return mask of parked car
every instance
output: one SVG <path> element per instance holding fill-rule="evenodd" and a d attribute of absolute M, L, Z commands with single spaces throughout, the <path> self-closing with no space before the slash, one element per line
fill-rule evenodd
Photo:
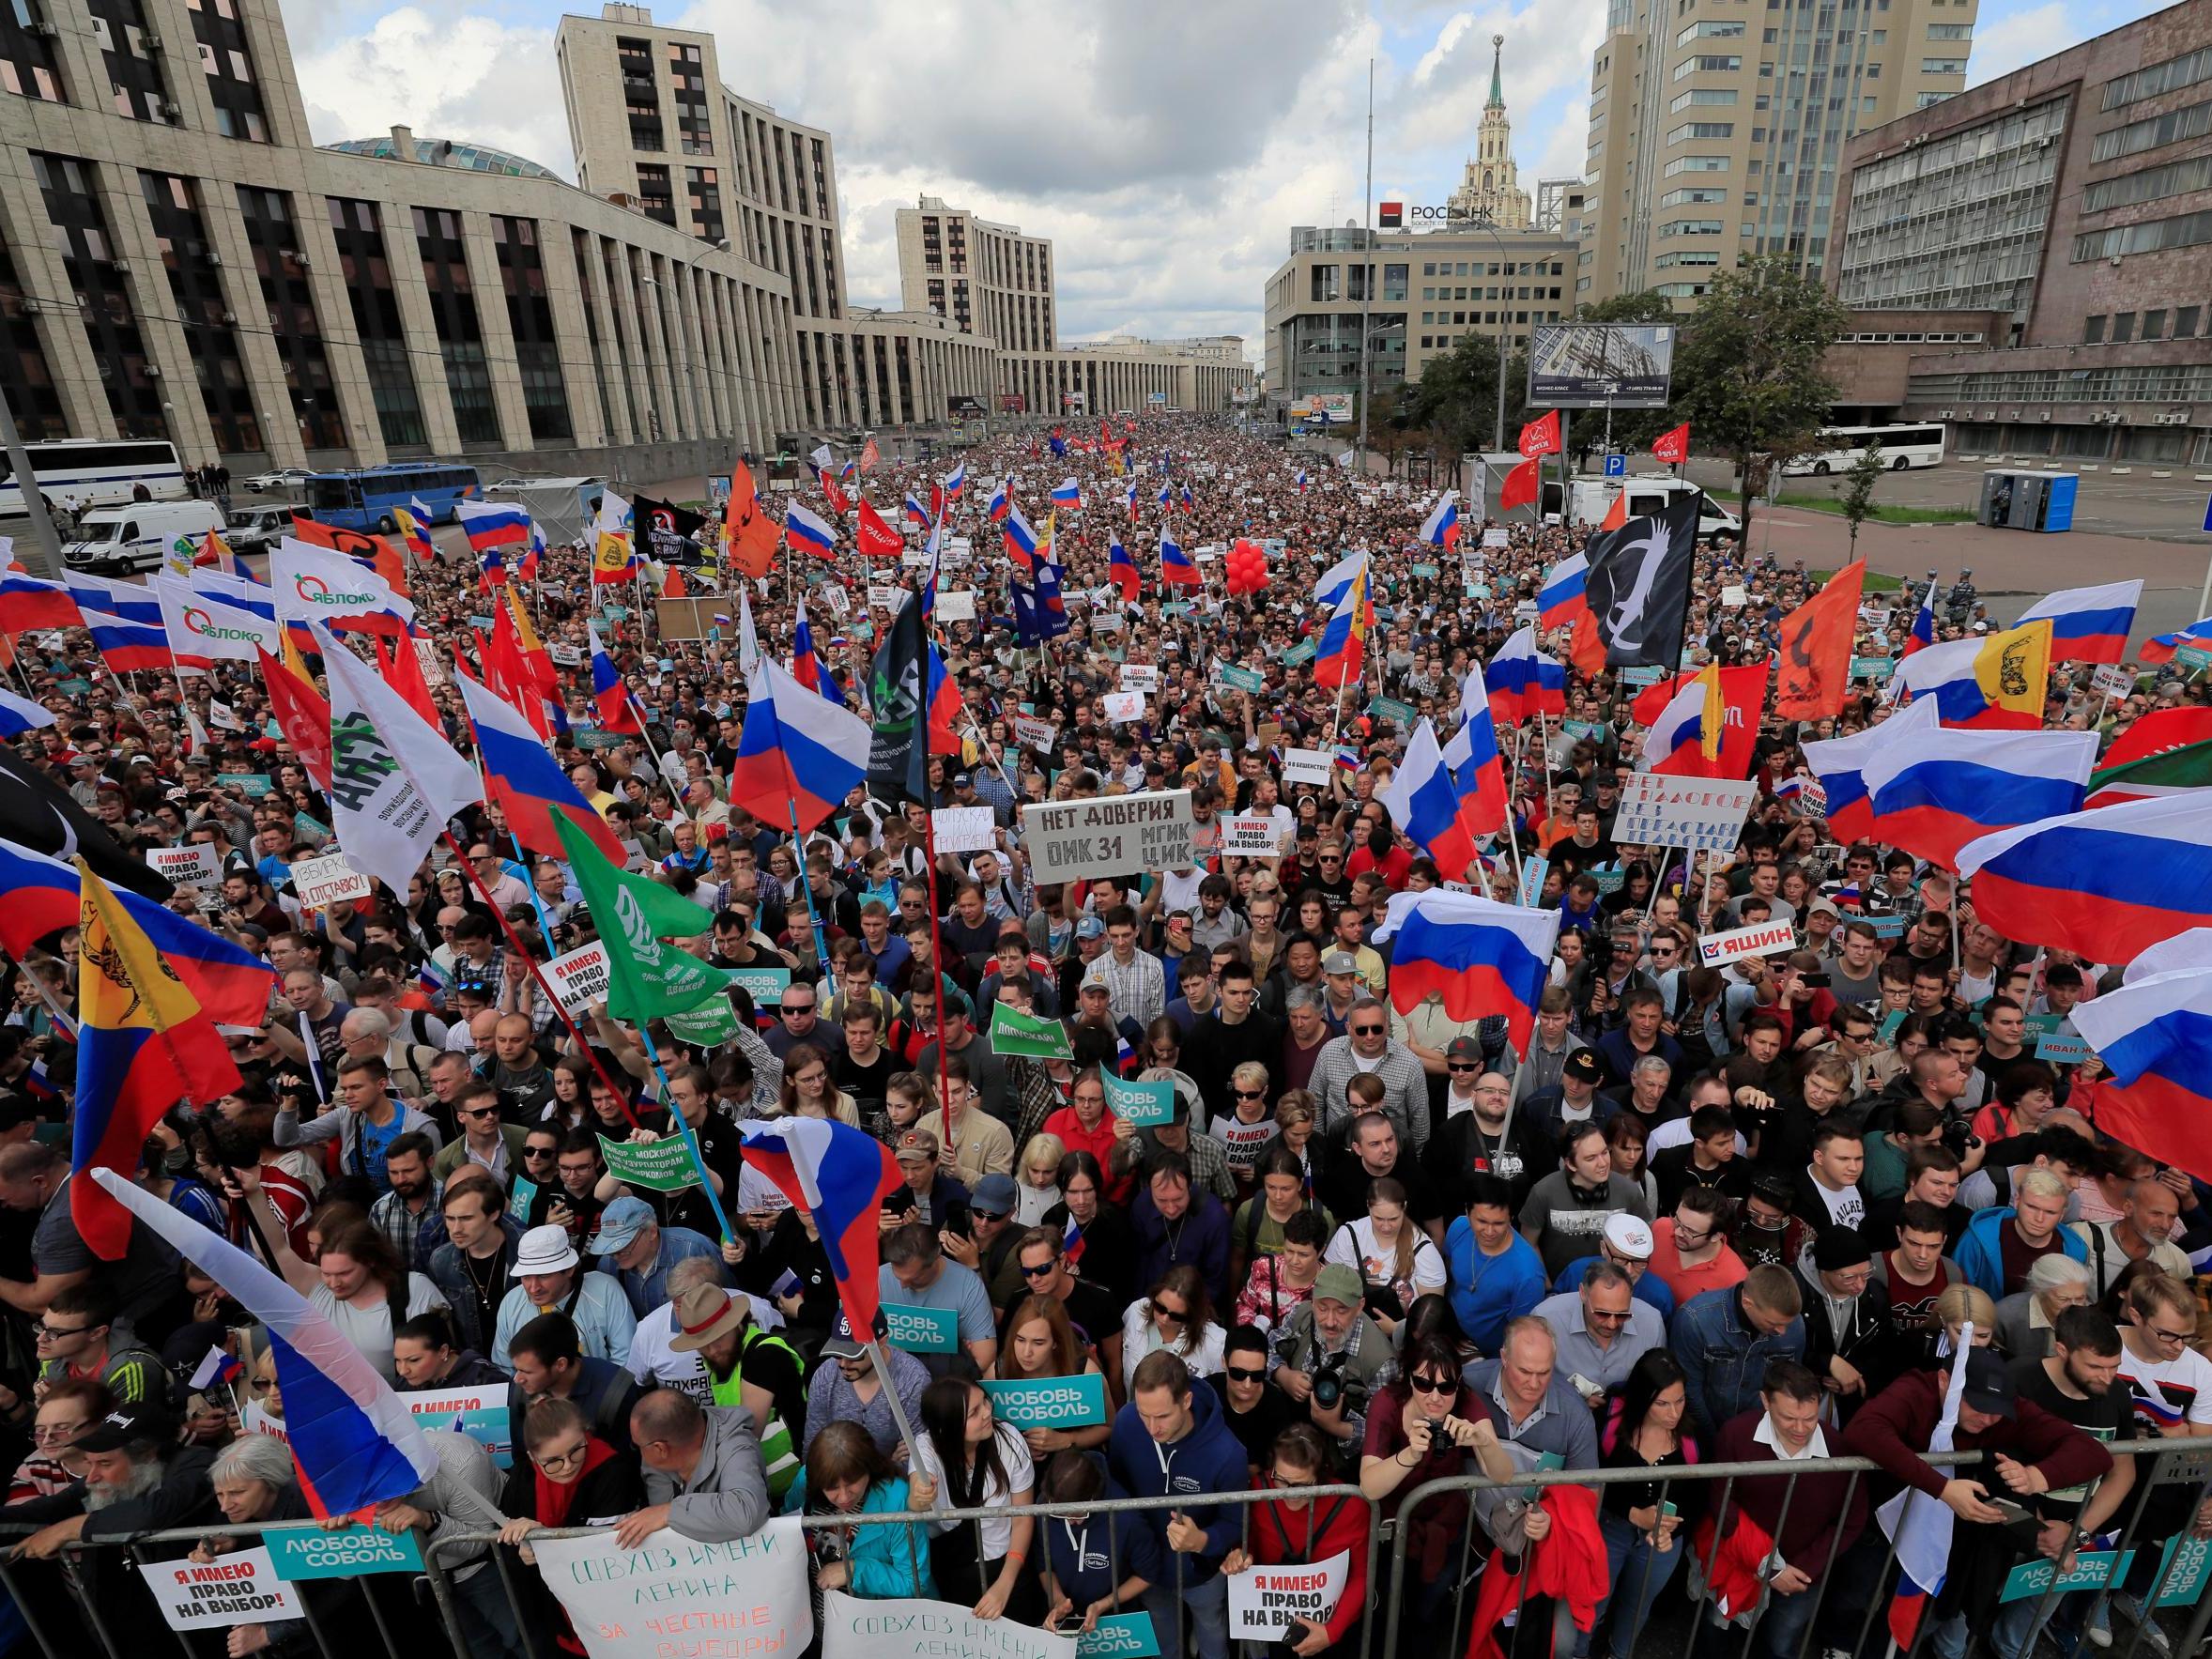
<path fill-rule="evenodd" d="M 264 472 L 246 478 L 244 487 L 252 493 L 260 494 L 274 492 L 296 492 L 302 488 L 311 475 L 307 469 L 289 468 Z"/>
<path fill-rule="evenodd" d="M 230 515 L 230 527 L 222 532 L 225 541 L 235 552 L 259 551 L 273 547 L 282 537 L 293 531 L 293 508 L 287 505 L 255 505 L 235 510 Z"/>
<path fill-rule="evenodd" d="M 190 500 L 171 502 L 143 502 L 92 509 L 78 521 L 76 538 L 64 545 L 63 556 L 69 568 L 96 575 L 132 575 L 161 567 L 167 548 L 181 537 L 196 542 L 211 530 L 221 533 L 225 530 L 223 514 L 212 501 Z"/>

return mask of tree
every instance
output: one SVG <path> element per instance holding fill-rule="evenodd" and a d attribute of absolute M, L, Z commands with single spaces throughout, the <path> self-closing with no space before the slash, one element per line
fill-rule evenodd
<path fill-rule="evenodd" d="M 1669 298 L 1656 291 L 1649 290 L 1616 295 L 1603 300 L 1578 306 L 1575 320 L 1596 323 L 1661 324 L 1676 322 L 1680 315 Z"/>
<path fill-rule="evenodd" d="M 1490 451 L 1497 422 L 1498 346 L 1494 336 L 1470 332 L 1462 336 L 1451 351 L 1428 360 L 1419 383 L 1408 389 L 1403 407 L 1409 426 L 1428 429 L 1441 445 L 1456 445 L 1459 451 Z M 1516 352 L 1506 361 L 1505 440 L 1510 449 L 1525 414 L 1528 368 L 1526 352 Z"/>
<path fill-rule="evenodd" d="M 1854 560 L 1856 538 L 1862 524 L 1871 515 L 1874 488 L 1887 468 L 1878 440 L 1870 440 L 1846 474 L 1839 499 L 1841 514 L 1850 525 L 1850 545 Z"/>
<path fill-rule="evenodd" d="M 1847 310 L 1815 280 L 1802 275 L 1778 254 L 1746 259 L 1736 270 L 1716 275 L 1678 344 L 1673 362 L 1674 413 L 1693 423 L 1700 448 L 1728 455 L 1742 478 L 1743 534 L 1747 545 L 1754 499 L 1765 485 L 1771 466 L 1808 444 L 1825 423 L 1838 391 L 1823 371 L 1824 358 L 1847 321 Z"/>

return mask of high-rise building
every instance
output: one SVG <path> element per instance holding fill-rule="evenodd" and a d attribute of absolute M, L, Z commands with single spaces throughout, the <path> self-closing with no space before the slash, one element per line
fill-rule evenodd
<path fill-rule="evenodd" d="M 1609 0 L 1605 37 L 1593 57 L 1585 169 L 1590 198 L 1574 294 L 1578 304 L 1652 288 L 1686 304 L 1703 293 L 1713 275 L 1748 255 L 1779 253 L 1812 274 L 1830 265 L 1829 231 L 1845 146 L 1856 133 L 1933 104 L 1963 88 L 1978 0 L 1770 0 L 1762 11 L 1740 0 Z"/>
<path fill-rule="evenodd" d="M 1476 155 L 1466 161 L 1461 186 L 1447 198 L 1449 220 L 1486 219 L 1498 228 L 1517 231 L 1528 228 L 1531 222 L 1529 196 L 1518 187 L 1516 166 L 1512 152 L 1512 129 L 1502 92 L 1501 57 L 1504 35 L 1495 35 L 1493 69 L 1489 92 L 1478 130 Z"/>
<path fill-rule="evenodd" d="M 903 306 L 907 312 L 946 318 L 962 333 L 989 334 L 996 346 L 998 407 L 1009 412 L 1065 414 L 1220 407 L 1252 380 L 1236 335 L 1158 342 L 1119 334 L 1101 341 L 1059 343 L 1056 331 L 1057 304 L 1052 243 L 924 194 L 914 207 L 899 209 L 895 223 Z"/>

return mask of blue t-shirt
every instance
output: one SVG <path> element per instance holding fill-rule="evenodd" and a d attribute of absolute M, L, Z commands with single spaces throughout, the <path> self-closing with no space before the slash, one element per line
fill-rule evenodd
<path fill-rule="evenodd" d="M 385 1167 L 385 1158 L 390 1143 L 403 1131 L 404 1114 L 395 1112 L 390 1123 L 382 1128 L 373 1125 L 365 1116 L 356 1115 L 355 1122 L 359 1132 L 362 1169 L 380 1196 L 391 1189 Z"/>

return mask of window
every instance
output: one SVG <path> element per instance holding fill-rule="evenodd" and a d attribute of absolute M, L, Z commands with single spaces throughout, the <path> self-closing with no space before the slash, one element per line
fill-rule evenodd
<path fill-rule="evenodd" d="M 1931 23 L 1928 30 L 1928 38 L 1931 40 L 1945 40 L 1959 41 L 1972 40 L 1974 24 L 1969 23 Z"/>
<path fill-rule="evenodd" d="M 2145 341 L 2164 338 L 2167 313 L 2163 308 L 2143 311 L 2140 337 Z"/>
<path fill-rule="evenodd" d="M 2212 242 L 2212 209 L 2168 219 L 2150 221 L 2076 237 L 2073 258 L 2075 263 Z"/>
<path fill-rule="evenodd" d="M 1676 47 L 1683 46 L 1697 38 L 1740 38 L 1746 35 L 1747 25 L 1742 21 L 1705 21 L 1691 25 L 1679 32 L 1675 38 Z"/>
<path fill-rule="evenodd" d="M 1674 68 L 1672 79 L 1678 81 L 1697 73 L 1739 71 L 1742 67 L 1742 57 L 1737 55 L 1697 55 L 1684 59 Z"/>
<path fill-rule="evenodd" d="M 1662 194 L 1658 205 L 1664 207 L 1682 205 L 1686 203 L 1698 204 L 1719 203 L 1727 199 L 1728 191 L 1718 188 L 1682 188 Z"/>
<path fill-rule="evenodd" d="M 2090 183 L 2082 188 L 2081 211 L 2094 212 L 2212 187 L 2212 156 L 2200 156 Z"/>
<path fill-rule="evenodd" d="M 2197 333 L 2202 308 L 2198 306 L 2186 306 L 2178 309 L 2174 315 L 2174 335 L 2175 339 L 2193 338 Z"/>
<path fill-rule="evenodd" d="M 1733 137 L 1734 124 L 1730 122 L 1691 122 L 1674 128 L 1667 134 L 1667 143 L 1670 145 L 1687 140 L 1726 140 Z"/>
<path fill-rule="evenodd" d="M 1679 220 L 1664 223 L 1659 227 L 1658 236 L 1663 239 L 1684 236 L 1717 235 L 1725 234 L 1725 225 L 1720 220 Z"/>
<path fill-rule="evenodd" d="M 2112 82 L 2105 87 L 2100 107 L 2106 111 L 2212 78 L 2212 47 L 2204 47 L 2186 54 L 2153 65 Z"/>
<path fill-rule="evenodd" d="M 1677 97 L 1670 104 L 1670 111 L 1676 113 L 1693 106 L 1733 106 L 1739 101 L 1737 89 L 1731 88 L 1695 88 Z"/>
<path fill-rule="evenodd" d="M 2168 113 L 2102 131 L 2093 139 L 2091 161 L 2101 161 L 2143 151 L 2212 132 L 2212 101 L 2201 101 Z"/>
<path fill-rule="evenodd" d="M 2111 339 L 2113 344 L 2128 343 L 2133 337 L 2136 317 L 2134 313 L 2114 314 L 2112 320 Z"/>
<path fill-rule="evenodd" d="M 1966 59 L 1962 57 L 1923 57 L 1920 71 L 1925 74 L 1963 75 L 1966 68 Z"/>

